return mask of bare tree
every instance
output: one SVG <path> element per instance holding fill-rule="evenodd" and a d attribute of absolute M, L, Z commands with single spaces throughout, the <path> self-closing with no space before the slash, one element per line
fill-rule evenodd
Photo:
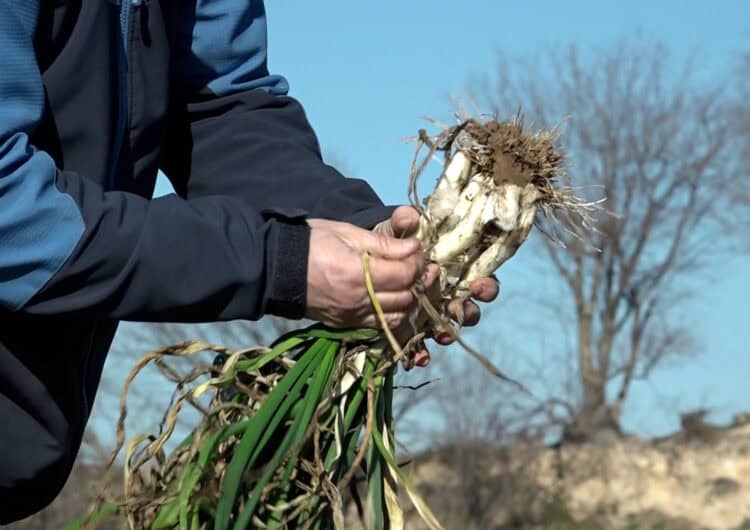
<path fill-rule="evenodd" d="M 740 90 L 736 108 L 739 123 L 741 128 L 740 131 L 745 135 L 743 140 L 745 161 L 750 164 L 750 51 L 741 56 L 737 77 L 740 82 L 739 85 Z"/>
<path fill-rule="evenodd" d="M 706 271 L 729 246 L 733 194 L 748 191 L 747 174 L 738 173 L 738 144 L 727 125 L 727 93 L 694 80 L 692 59 L 677 70 L 663 45 L 639 41 L 596 51 L 552 51 L 539 61 L 512 61 L 501 55 L 499 59 L 499 81 L 495 87 L 488 82 L 474 98 L 503 115 L 522 107 L 528 122 L 551 127 L 562 122 L 564 147 L 569 154 L 574 181 L 596 195 L 607 197 L 606 209 L 597 219 L 598 231 L 586 243 L 564 232 L 542 239 L 540 247 L 565 285 L 565 309 L 575 315 L 572 343 L 577 364 L 578 383 L 575 395 L 557 408 L 567 416 L 566 438 L 583 440 L 604 429 L 620 432 L 620 417 L 634 379 L 645 378 L 667 359 L 697 352 L 689 325 L 679 307 L 692 290 L 690 282 L 698 271 Z"/>
<path fill-rule="evenodd" d="M 750 168 L 750 52 L 746 52 L 740 59 L 736 75 L 738 88 L 735 103 L 731 109 L 731 116 L 734 120 L 735 127 L 735 131 L 740 140 L 740 146 L 744 167 Z M 741 206 L 745 207 L 745 216 L 746 226 L 750 226 L 750 194 L 746 190 L 742 190 L 744 193 L 737 194 L 737 201 Z M 744 178 L 750 178 L 750 173 L 746 173 Z"/>

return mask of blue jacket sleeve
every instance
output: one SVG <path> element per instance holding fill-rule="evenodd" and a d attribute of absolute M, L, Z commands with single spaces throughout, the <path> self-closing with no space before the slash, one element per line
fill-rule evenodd
<path fill-rule="evenodd" d="M 268 74 L 266 47 L 266 17 L 262 0 L 196 0 L 191 8 L 176 11 L 172 72 L 175 90 L 172 98 L 171 133 L 166 136 L 163 166 L 178 192 L 187 198 L 217 194 L 226 194 L 239 199 L 253 207 L 289 217 L 320 217 L 351 222 L 369 228 L 389 216 L 393 209 L 384 206 L 369 185 L 362 180 L 346 178 L 322 161 L 318 141 L 299 102 L 287 96 L 288 85 L 284 77 Z"/>
<path fill-rule="evenodd" d="M 208 196 L 187 200 L 174 196 L 152 201 L 124 192 L 106 192 L 87 177 L 59 170 L 49 155 L 35 148 L 28 139 L 43 112 L 44 96 L 42 81 L 32 48 L 39 5 L 38 0 L 0 0 L 0 49 L 4 50 L 0 72 L 0 307 L 4 310 L 110 319 L 200 321 L 261 317 L 266 311 L 297 318 L 303 314 L 305 293 L 276 282 L 275 269 L 291 255 L 304 256 L 309 229 L 302 223 L 271 219 L 230 196 Z"/>

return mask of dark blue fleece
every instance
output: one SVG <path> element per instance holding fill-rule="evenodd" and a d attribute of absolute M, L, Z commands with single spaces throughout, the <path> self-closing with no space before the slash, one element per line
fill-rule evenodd
<path fill-rule="evenodd" d="M 304 314 L 309 231 L 304 218 L 322 217 L 371 226 L 390 214 L 366 183 L 345 177 L 322 162 L 318 142 L 299 103 L 288 96 L 285 78 L 269 74 L 266 58 L 266 19 L 261 0 L 0 0 L 0 351 L 0 525 L 31 514 L 51 501 L 65 482 L 77 453 L 110 343 L 120 320 L 191 322 L 258 318 L 269 313 L 298 319 Z M 178 194 L 150 200 L 158 170 L 166 172 Z"/>

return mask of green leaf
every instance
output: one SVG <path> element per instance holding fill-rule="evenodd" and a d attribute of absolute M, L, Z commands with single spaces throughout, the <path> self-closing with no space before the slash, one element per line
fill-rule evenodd
<path fill-rule="evenodd" d="M 304 411 L 294 422 L 268 465 L 262 477 L 256 484 L 251 495 L 239 516 L 234 526 L 234 530 L 244 530 L 251 520 L 260 499 L 263 489 L 285 457 L 289 449 L 293 448 L 294 453 L 289 456 L 289 461 L 281 481 L 283 483 L 287 482 L 290 477 L 303 440 L 310 423 L 313 414 L 319 403 L 324 391 L 328 386 L 330 376 L 339 347 L 339 343 L 325 340 L 325 351 L 316 368 L 315 374 L 309 384 L 307 393 L 304 397 L 305 407 Z"/>
<path fill-rule="evenodd" d="M 380 331 L 369 328 L 331 329 L 319 324 L 317 324 L 302 331 L 306 336 L 316 338 L 324 338 L 337 341 L 369 341 L 377 339 L 380 335 Z"/>
<path fill-rule="evenodd" d="M 372 444 L 368 447 L 367 464 L 367 480 L 368 490 L 367 501 L 369 508 L 367 512 L 368 529 L 377 530 L 384 530 L 384 523 L 383 519 L 384 509 L 383 482 L 382 469 L 382 458 L 376 447 Z"/>
<path fill-rule="evenodd" d="M 230 377 L 231 380 L 237 372 L 250 372 L 261 368 L 281 355 L 291 351 L 310 339 L 305 336 L 301 336 L 299 331 L 289 335 L 285 340 L 277 341 L 270 351 L 256 358 L 240 361 L 235 365 L 234 370 Z"/>
<path fill-rule="evenodd" d="M 80 530 L 86 524 L 88 528 L 93 528 L 102 521 L 117 514 L 120 507 L 120 504 L 110 503 L 105 503 L 95 511 L 85 517 L 69 523 L 64 526 L 62 530 Z"/>
<path fill-rule="evenodd" d="M 222 485 L 223 492 L 218 504 L 215 519 L 215 530 L 227 530 L 232 509 L 236 499 L 241 481 L 246 469 L 252 466 L 270 438 L 296 401 L 312 371 L 316 368 L 319 357 L 331 342 L 319 338 L 301 356 L 289 372 L 283 376 L 256 414 L 250 420 L 251 424 L 245 431 L 231 459 Z"/>
<path fill-rule="evenodd" d="M 179 511 L 180 505 L 174 501 L 173 503 L 162 505 L 159 509 L 156 517 L 151 526 L 151 530 L 168 530 L 174 528 L 179 519 Z"/>
<path fill-rule="evenodd" d="M 295 422 L 294 431 L 296 432 L 292 443 L 298 446 L 295 451 L 295 458 L 301 448 L 299 445 L 303 440 L 311 421 L 312 417 L 320 402 L 324 394 L 326 389 L 330 389 L 330 377 L 334 364 L 336 354 L 339 348 L 339 343 L 333 341 L 329 346 L 312 382 L 311 383 L 303 400 L 305 407 L 301 415 Z M 291 475 L 291 466 L 287 466 L 289 467 L 282 480 L 287 481 Z"/>
<path fill-rule="evenodd" d="M 191 498 L 194 490 L 201 477 L 203 470 L 221 442 L 232 436 L 244 431 L 249 427 L 251 420 L 245 420 L 235 424 L 225 427 L 207 437 L 200 447 L 197 462 L 186 467 L 182 475 L 179 486 L 179 495 L 178 500 L 180 529 L 187 529 L 191 511 Z"/>
<path fill-rule="evenodd" d="M 279 337 L 272 343 L 271 347 L 275 349 L 279 346 L 291 339 L 302 339 L 303 341 L 309 338 L 307 334 L 307 330 L 315 326 L 308 326 L 308 328 L 296 329 L 283 334 Z"/>
<path fill-rule="evenodd" d="M 336 483 L 350 467 L 353 459 L 360 433 L 364 424 L 364 417 L 366 413 L 366 406 L 362 405 L 367 392 L 367 381 L 376 368 L 376 362 L 368 356 L 359 384 L 352 387 L 349 391 L 343 423 L 343 432 L 348 433 L 345 442 L 345 451 L 340 459 L 336 461 L 336 442 L 329 443 L 324 464 L 327 471 L 331 471 L 336 464 L 336 468 L 333 479 Z M 314 513 L 320 502 L 320 497 L 313 497 L 310 502 L 309 511 Z M 355 422 L 357 426 L 353 431 L 349 432 Z"/>
<path fill-rule="evenodd" d="M 339 347 L 339 343 L 333 343 L 329 348 L 323 361 L 323 366 L 317 370 L 315 378 L 310 387 L 306 396 L 295 405 L 304 405 L 301 415 L 295 415 L 295 420 L 292 429 L 296 432 L 292 443 L 297 446 L 293 454 L 289 456 L 281 482 L 283 484 L 289 481 L 297 462 L 298 456 L 304 436 L 310 423 L 312 415 L 317 408 L 326 389 L 330 389 L 331 385 L 330 376 L 334 365 L 335 357 Z M 266 522 L 269 530 L 278 530 L 284 518 L 282 512 L 272 512 Z M 289 486 L 288 483 L 274 501 L 283 502 L 287 497 Z"/>
<path fill-rule="evenodd" d="M 190 530 L 200 530 L 200 525 L 199 510 L 195 510 L 197 511 L 194 511 L 191 523 Z"/>

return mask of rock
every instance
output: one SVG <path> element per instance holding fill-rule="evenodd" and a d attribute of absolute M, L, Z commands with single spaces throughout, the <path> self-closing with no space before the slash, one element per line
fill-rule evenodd
<path fill-rule="evenodd" d="M 709 487 L 708 497 L 722 497 L 739 492 L 742 488 L 740 483 L 728 477 L 719 477 L 709 481 L 707 484 Z"/>

